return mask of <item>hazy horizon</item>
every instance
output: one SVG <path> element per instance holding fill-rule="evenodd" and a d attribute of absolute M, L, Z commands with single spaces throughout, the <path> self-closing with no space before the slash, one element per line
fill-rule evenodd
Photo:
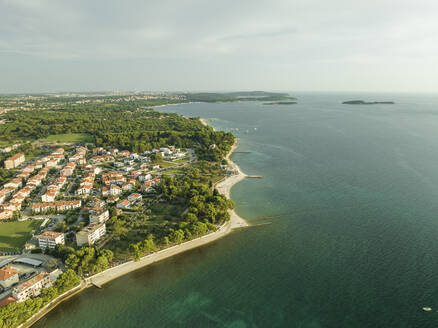
<path fill-rule="evenodd" d="M 292 90 L 296 92 L 345 92 L 438 93 L 438 22 L 436 18 L 438 3 L 427 0 L 417 2 L 387 0 L 362 3 L 340 0 L 331 1 L 313 0 L 292 3 L 286 0 L 270 1 L 203 1 L 199 0 L 167 1 L 100 1 L 0 0 L 0 94 L 23 93 L 99 92 L 95 90 L 182 90 Z"/>

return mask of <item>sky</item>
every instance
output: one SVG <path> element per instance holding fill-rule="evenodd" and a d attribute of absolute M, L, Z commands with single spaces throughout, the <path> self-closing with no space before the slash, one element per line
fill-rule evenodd
<path fill-rule="evenodd" d="M 240 90 L 301 91 L 438 92 L 438 1 L 434 0 L 227 0 L 122 0 L 0 0 L 0 93 L 83 91 L 219 91 Z"/>

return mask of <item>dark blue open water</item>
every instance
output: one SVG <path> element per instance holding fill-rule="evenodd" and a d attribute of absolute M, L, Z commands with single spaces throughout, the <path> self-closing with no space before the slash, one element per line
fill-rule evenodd
<path fill-rule="evenodd" d="M 209 119 L 214 127 L 232 132 L 241 139 L 239 149 L 251 154 L 235 154 L 233 158 L 247 174 L 264 175 L 264 180 L 252 179 L 241 182 L 232 189 L 232 198 L 237 204 L 237 213 L 248 219 L 270 216 L 272 224 L 240 231 L 214 243 L 153 265 L 107 284 L 102 290 L 90 289 L 64 303 L 39 322 L 35 327 L 234 327 L 297 327 L 308 328 L 331 327 L 438 327 L 438 96 L 425 95 L 317 94 L 299 94 L 299 104 L 292 106 L 264 106 L 253 102 L 214 104 L 189 104 L 164 108 L 188 116 L 199 116 Z M 341 101 L 350 99 L 395 100 L 397 105 L 354 106 L 340 105 Z M 425 306 L 434 308 L 431 312 L 422 311 Z"/>

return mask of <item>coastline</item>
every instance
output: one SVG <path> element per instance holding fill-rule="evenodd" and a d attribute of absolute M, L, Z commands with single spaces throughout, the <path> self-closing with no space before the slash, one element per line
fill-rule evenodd
<path fill-rule="evenodd" d="M 136 262 L 132 260 L 112 268 L 106 270 L 91 277 L 85 279 L 88 285 L 100 286 L 114 279 L 148 265 L 194 248 L 199 247 L 223 237 L 233 231 L 233 229 L 247 227 L 248 223 L 233 210 L 229 210 L 230 216 L 230 220 L 219 227 L 217 231 L 208 234 L 175 246 L 169 247 L 145 256 Z M 230 157 L 236 149 L 238 145 L 238 139 L 236 139 L 234 144 L 225 158 L 228 162 L 229 170 L 236 174 L 228 176 L 223 180 L 216 184 L 216 189 L 230 200 L 230 192 L 232 187 L 239 182 L 246 178 L 246 176 L 235 163 L 230 160 Z M 206 124 L 205 120 L 201 119 L 203 124 Z"/>
<path fill-rule="evenodd" d="M 207 244 L 217 240 L 229 234 L 235 229 L 248 227 L 248 223 L 233 210 L 229 210 L 230 216 L 230 220 L 222 225 L 216 231 L 181 244 L 169 247 L 145 256 L 138 261 L 133 260 L 113 267 L 85 279 L 81 281 L 80 285 L 54 299 L 47 305 L 31 317 L 24 323 L 18 326 L 20 328 L 26 328 L 30 327 L 61 303 L 74 295 L 79 293 L 86 288 L 94 286 L 99 287 L 108 282 L 146 266 L 184 252 Z M 233 186 L 247 177 L 240 169 L 239 166 L 230 159 L 231 155 L 236 149 L 238 145 L 238 140 L 237 138 L 225 158 L 228 162 L 228 170 L 235 173 L 226 177 L 215 185 L 218 191 L 230 200 L 230 191 Z M 207 126 L 207 122 L 201 118 L 201 123 Z"/>
<path fill-rule="evenodd" d="M 231 199 L 230 195 L 231 189 L 233 186 L 247 177 L 246 173 L 243 173 L 239 166 L 230 159 L 231 156 L 237 148 L 238 146 L 239 139 L 236 138 L 234 143 L 231 149 L 228 153 L 225 158 L 228 163 L 228 170 L 235 174 L 228 176 L 223 180 L 216 184 L 216 188 L 218 192 L 226 196 L 226 198 Z M 248 223 L 241 217 L 234 210 L 230 210 L 230 221 L 231 229 L 247 227 Z M 201 123 L 206 126 L 208 125 L 207 121 L 203 118 L 199 118 Z"/>
<path fill-rule="evenodd" d="M 231 154 L 235 151 L 238 145 L 238 140 L 237 138 L 230 151 L 225 158 L 228 162 L 229 170 L 235 174 L 229 176 L 222 181 L 216 184 L 216 188 L 218 192 L 226 196 L 226 198 L 231 199 L 230 195 L 231 189 L 234 185 L 243 180 L 248 176 L 241 171 L 240 167 L 230 159 Z M 246 227 L 249 225 L 242 217 L 240 217 L 233 208 L 230 212 L 230 221 L 231 229 Z"/>
<path fill-rule="evenodd" d="M 158 105 L 154 106 L 150 106 L 150 108 L 155 108 L 153 109 L 157 108 L 169 106 L 174 106 L 188 104 L 200 103 L 202 102 L 198 102 L 192 101 L 194 102 L 188 102 L 174 103 Z"/>

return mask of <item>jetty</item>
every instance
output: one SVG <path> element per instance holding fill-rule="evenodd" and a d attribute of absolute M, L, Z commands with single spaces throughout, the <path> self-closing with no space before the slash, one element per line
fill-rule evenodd
<path fill-rule="evenodd" d="M 282 217 L 280 215 L 277 215 L 273 216 L 268 216 L 262 217 L 251 219 L 247 220 L 251 222 L 262 221 L 269 220 L 278 218 Z"/>
<path fill-rule="evenodd" d="M 247 175 L 249 176 L 246 176 L 246 178 L 251 178 L 262 179 L 265 177 L 263 176 L 251 175 Z"/>
<path fill-rule="evenodd" d="M 100 285 L 92 281 L 90 281 L 91 285 L 92 285 L 97 288 L 100 289 L 104 288 Z"/>

